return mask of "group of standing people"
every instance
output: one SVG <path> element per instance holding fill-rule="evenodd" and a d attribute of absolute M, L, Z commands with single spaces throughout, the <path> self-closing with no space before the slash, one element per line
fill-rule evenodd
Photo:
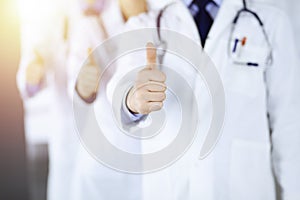
<path fill-rule="evenodd" d="M 130 200 L 151 199 L 192 199 L 275 199 L 277 183 L 282 192 L 281 196 L 285 199 L 296 199 L 300 197 L 298 186 L 300 174 L 298 169 L 299 161 L 296 155 L 299 151 L 299 112 L 299 82 L 296 77 L 299 73 L 298 59 L 295 54 L 291 31 L 284 14 L 266 3 L 249 3 L 265 20 L 265 26 L 273 47 L 273 65 L 268 69 L 265 65 L 257 70 L 231 63 L 227 53 L 227 40 L 229 36 L 230 25 L 236 13 L 242 5 L 242 0 L 206 1 L 204 8 L 211 25 L 204 27 L 201 21 L 204 17 L 197 13 L 201 6 L 195 1 L 178 1 L 179 7 L 169 16 L 164 16 L 163 26 L 186 35 L 203 47 L 217 67 L 224 84 L 227 100 L 227 121 L 224 126 L 223 136 L 212 155 L 202 162 L 198 160 L 178 163 L 173 169 L 152 174 L 138 175 L 117 172 L 100 164 L 89 154 L 79 142 L 73 117 L 72 100 L 75 94 L 80 97 L 83 103 L 91 103 L 96 99 L 98 77 L 101 72 L 90 55 L 93 49 L 112 36 L 134 28 L 155 27 L 157 14 L 170 0 L 66 0 L 62 1 L 36 1 L 37 12 L 30 18 L 24 17 L 22 28 L 22 57 L 17 79 L 19 88 L 25 103 L 47 91 L 49 104 L 46 120 L 49 149 L 49 170 L 47 200 L 68 200 L 98 199 L 113 200 L 126 199 Z M 258 61 L 265 62 L 264 40 L 254 38 L 259 30 L 250 29 L 256 25 L 241 22 L 238 31 L 245 32 L 250 31 L 248 52 L 251 58 L 257 57 Z M 127 106 L 131 114 L 141 114 L 138 108 Z M 278 21 L 279 28 L 272 26 L 273 21 Z M 163 104 L 159 104 L 159 108 L 147 111 L 148 113 L 162 108 Z M 89 56 L 87 65 L 81 66 Z M 182 20 L 174 17 L 174 13 Z M 135 98 L 131 102 L 138 102 Z"/>

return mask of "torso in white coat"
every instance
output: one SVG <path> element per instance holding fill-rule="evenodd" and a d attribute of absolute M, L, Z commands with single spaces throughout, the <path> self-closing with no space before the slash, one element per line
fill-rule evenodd
<path fill-rule="evenodd" d="M 115 200 L 124 199 L 137 200 L 141 199 L 141 177 L 119 172 L 103 165 L 99 162 L 85 149 L 83 145 L 80 145 L 76 165 L 76 171 L 74 176 L 74 180 L 72 184 L 72 194 L 71 199 L 76 200 L 81 200 L 85 199 L 94 200 Z M 69 77 L 70 75 L 69 93 L 73 99 L 74 98 L 80 101 L 78 95 L 74 91 L 77 76 L 83 64 L 88 57 L 88 48 L 94 49 L 100 45 L 106 39 L 103 31 L 99 25 L 99 18 L 94 16 L 95 17 L 82 17 L 82 18 L 77 25 L 77 29 L 72 33 L 71 39 L 70 58 L 68 63 Z M 105 29 L 109 37 L 119 33 L 123 30 L 124 21 L 120 11 L 119 6 L 116 0 L 108 1 L 107 7 L 101 15 Z M 104 112 L 101 109 L 95 112 Z"/>
<path fill-rule="evenodd" d="M 36 113 L 28 113 L 31 115 L 24 121 L 30 121 L 34 117 L 39 119 L 31 122 L 33 127 L 29 126 L 26 131 L 35 131 L 39 126 L 43 131 L 48 133 L 49 161 L 49 168 L 47 196 L 47 200 L 56 200 L 69 199 L 70 190 L 69 190 L 73 175 L 74 163 L 78 141 L 75 135 L 74 126 L 72 118 L 72 109 L 71 100 L 67 94 L 67 86 L 66 61 L 68 44 L 64 34 L 67 31 L 65 25 L 66 19 L 71 16 L 71 12 L 68 6 L 69 1 L 58 2 L 58 1 L 45 2 L 43 1 L 39 10 L 36 10 L 32 20 L 28 21 L 24 20 L 24 32 L 22 32 L 22 38 L 24 41 L 22 60 L 18 77 L 18 85 L 22 93 L 26 96 L 26 92 L 25 71 L 28 64 L 32 61 L 30 55 L 33 49 L 37 50 L 44 60 L 46 67 L 45 87 L 29 100 L 30 104 L 34 104 L 34 98 L 41 103 L 48 102 L 45 109 L 48 113 L 43 113 L 43 109 Z M 41 97 L 45 95 L 46 100 Z M 75 7 L 73 3 L 71 8 Z"/>
<path fill-rule="evenodd" d="M 232 200 L 239 199 L 275 199 L 275 175 L 282 188 L 282 196 L 288 199 L 297 199 L 299 194 L 296 181 L 300 174 L 299 170 L 295 170 L 295 166 L 299 167 L 299 160 L 297 156 L 300 151 L 298 143 L 300 139 L 299 132 L 299 124 L 295 121 L 299 120 L 299 78 L 298 60 L 296 53 L 293 37 L 288 21 L 282 12 L 264 1 L 256 2 L 250 1 L 248 6 L 257 13 L 263 21 L 272 45 L 274 61 L 272 65 L 261 65 L 257 67 L 250 67 L 234 64 L 227 54 L 227 45 L 232 21 L 238 10 L 242 8 L 242 1 L 236 0 L 224 0 L 208 36 L 204 50 L 211 58 L 220 74 L 224 85 L 226 97 L 226 116 L 222 136 L 213 152 L 205 160 L 198 160 L 199 151 L 201 146 L 201 140 L 197 140 L 183 158 L 176 163 L 171 169 L 148 175 L 149 179 L 149 192 L 144 199 L 153 199 L 161 197 L 161 194 L 166 194 L 168 199 L 228 199 Z M 255 59 L 258 63 L 264 63 L 268 50 L 261 29 L 253 16 L 243 15 L 239 21 L 233 38 L 247 36 L 247 45 L 242 55 L 251 60 Z M 179 24 L 172 14 L 165 14 L 163 26 L 185 34 L 190 30 L 189 37 L 195 39 L 194 35 L 196 28 L 195 24 L 191 25 L 192 18 L 186 18 L 185 23 Z M 155 26 L 155 18 L 148 13 L 148 16 L 142 15 L 131 21 L 131 26 L 138 25 L 134 28 Z M 169 183 L 165 183 L 163 176 L 169 176 Z M 182 6 L 181 16 L 188 11 Z M 200 92 L 195 87 L 195 93 Z"/>

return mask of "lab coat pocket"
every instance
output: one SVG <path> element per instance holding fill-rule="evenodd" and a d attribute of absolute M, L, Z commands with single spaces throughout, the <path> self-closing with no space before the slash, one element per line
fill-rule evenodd
<path fill-rule="evenodd" d="M 225 89 L 236 94 L 242 94 L 243 96 L 247 96 L 253 98 L 257 96 L 264 87 L 265 55 L 266 55 L 265 50 L 257 47 L 250 47 L 247 49 L 245 49 L 239 60 L 233 59 L 235 58 L 228 59 L 227 64 L 224 69 L 223 79 L 224 81 Z M 259 63 L 259 66 L 249 66 L 245 64 L 240 64 L 247 62 Z"/>
<path fill-rule="evenodd" d="M 244 140 L 240 139 L 235 139 L 232 144 L 231 151 L 229 179 L 230 189 L 230 200 L 271 200 L 275 199 L 275 195 L 274 182 L 272 174 L 271 166 L 270 149 L 270 145 L 265 143 L 253 141 Z"/>
<path fill-rule="evenodd" d="M 270 54 L 270 50 L 267 46 L 263 45 L 264 46 L 260 46 L 257 44 L 249 44 L 242 47 L 237 47 L 237 48 L 236 52 L 231 51 L 230 56 L 231 63 L 238 65 L 241 65 L 246 67 L 255 68 L 264 68 L 269 59 Z M 233 41 L 231 43 L 233 47 L 234 46 Z"/>

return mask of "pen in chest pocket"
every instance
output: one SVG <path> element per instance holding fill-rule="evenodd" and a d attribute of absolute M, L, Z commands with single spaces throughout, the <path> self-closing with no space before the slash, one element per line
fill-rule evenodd
<path fill-rule="evenodd" d="M 232 48 L 232 53 L 237 55 L 237 57 L 240 57 L 241 55 L 241 53 L 246 44 L 247 40 L 247 37 L 244 37 L 241 39 L 236 38 L 234 41 L 233 50 Z"/>

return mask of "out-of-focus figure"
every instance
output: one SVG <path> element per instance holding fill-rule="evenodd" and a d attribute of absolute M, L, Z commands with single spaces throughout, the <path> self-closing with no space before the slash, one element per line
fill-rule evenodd
<path fill-rule="evenodd" d="M 116 0 L 104 1 L 86 1 L 82 0 L 81 3 L 82 12 L 85 16 L 77 25 L 71 34 L 70 47 L 70 55 L 68 64 L 70 80 L 69 89 L 70 95 L 83 103 L 91 103 L 97 98 L 98 80 L 100 72 L 95 59 L 92 55 L 83 67 L 82 65 L 92 51 L 106 39 L 114 35 L 122 32 L 124 24 L 129 17 L 136 15 L 145 11 L 147 7 L 146 1 L 137 0 L 131 1 Z M 92 157 L 83 146 L 80 145 L 72 189 L 72 200 L 82 200 L 86 199 L 93 200 L 106 199 L 113 200 L 126 199 L 130 200 L 137 199 L 142 199 L 142 185 L 141 176 L 121 173 L 107 167 L 101 164 Z"/>
<path fill-rule="evenodd" d="M 49 171 L 47 189 L 47 199 L 52 200 L 61 200 L 70 199 L 70 186 L 72 181 L 74 165 L 74 160 L 76 159 L 77 141 L 72 116 L 72 106 L 71 101 L 67 93 L 67 83 L 66 62 L 68 54 L 68 34 L 73 22 L 77 19 L 76 10 L 78 5 L 77 1 L 46 1 L 28 0 L 23 2 L 21 6 L 22 18 L 22 55 L 19 72 L 17 78 L 19 88 L 24 100 L 26 133 L 29 151 L 36 142 L 36 138 L 46 138 L 41 142 L 48 143 L 49 150 Z M 38 150 L 32 149 L 34 153 Z M 40 196 L 35 199 L 44 198 Z"/>

